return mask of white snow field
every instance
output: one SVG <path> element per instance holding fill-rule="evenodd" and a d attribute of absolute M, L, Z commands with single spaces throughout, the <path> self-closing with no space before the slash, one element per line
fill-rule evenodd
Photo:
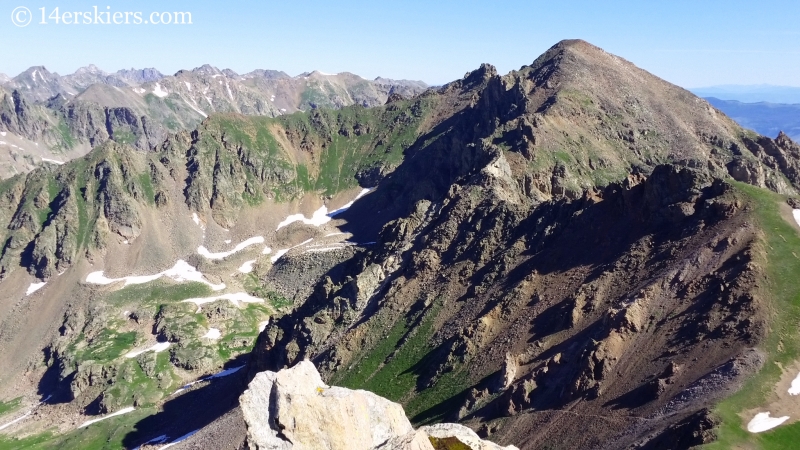
<path fill-rule="evenodd" d="M 787 392 L 791 395 L 795 396 L 796 395 L 800 395 L 800 375 L 799 373 L 792 382 L 790 387 Z"/>
<path fill-rule="evenodd" d="M 758 433 L 766 431 L 776 427 L 780 425 L 790 418 L 788 416 L 778 417 L 774 418 L 770 417 L 771 412 L 762 412 L 764 413 L 759 413 L 747 424 L 747 430 L 752 433 Z"/>
<path fill-rule="evenodd" d="M 225 252 L 210 252 L 205 246 L 200 246 L 197 250 L 198 254 L 210 260 L 220 260 L 232 255 L 252 245 L 260 244 L 264 243 L 264 236 L 257 236 L 248 239 L 237 245 L 233 250 Z"/>
<path fill-rule="evenodd" d="M 134 350 L 125 354 L 125 358 L 133 358 L 147 352 L 152 351 L 156 353 L 159 353 L 169 348 L 170 344 L 169 342 L 159 342 L 150 347 L 143 349 L 138 350 Z"/>
<path fill-rule="evenodd" d="M 37 282 L 39 283 L 34 282 L 29 286 L 26 292 L 26 296 L 28 296 L 39 290 L 45 286 L 47 282 Z"/>
<path fill-rule="evenodd" d="M 35 410 L 37 408 L 48 401 L 53 395 L 48 395 L 45 399 L 39 402 L 34 408 L 18 418 L 4 424 L 0 426 L 0 431 L 7 428 L 31 416 Z"/>
<path fill-rule="evenodd" d="M 301 243 L 289 248 L 285 249 L 278 250 L 273 257 L 269 258 L 273 264 L 279 259 L 283 256 L 289 251 L 293 249 L 307 244 L 313 241 L 313 237 Z"/>
<path fill-rule="evenodd" d="M 276 230 L 278 230 L 294 222 L 302 222 L 307 225 L 317 226 L 318 227 L 331 221 L 333 217 L 344 212 L 348 209 L 359 199 L 371 191 L 371 189 L 363 189 L 354 199 L 340 208 L 333 211 L 329 212 L 326 206 L 322 206 L 313 213 L 311 218 L 307 218 L 301 213 L 291 215 L 281 222 L 279 224 Z"/>
<path fill-rule="evenodd" d="M 183 386 L 174 392 L 172 395 L 174 395 L 188 389 L 192 386 L 198 383 L 228 376 L 237 372 L 246 366 L 242 365 L 240 366 L 224 370 L 215 374 L 205 377 L 199 379 L 191 382 Z"/>
<path fill-rule="evenodd" d="M 18 418 L 11 421 L 2 425 L 0 425 L 0 430 L 2 430 L 11 426 L 29 417 L 33 414 L 32 410 L 26 413 Z"/>
<path fill-rule="evenodd" d="M 165 90 L 163 90 L 159 83 L 156 83 L 155 88 L 153 91 L 153 94 L 158 97 L 161 98 L 167 97 L 170 94 Z"/>
<path fill-rule="evenodd" d="M 250 273 L 252 272 L 254 267 L 253 267 L 256 261 L 256 260 L 245 261 L 239 268 L 238 271 L 245 274 Z"/>
<path fill-rule="evenodd" d="M 208 332 L 204 335 L 202 337 L 207 339 L 216 340 L 220 339 L 221 335 L 221 333 L 219 329 L 215 328 L 209 328 Z"/>
<path fill-rule="evenodd" d="M 125 414 L 133 411 L 136 409 L 133 407 L 128 407 L 113 413 L 97 419 L 93 419 L 85 422 L 78 427 L 78 429 L 86 427 L 90 425 L 107 419 L 113 417 Z"/>
<path fill-rule="evenodd" d="M 211 287 L 212 290 L 217 291 L 225 289 L 226 285 L 224 283 L 214 284 L 205 279 L 203 274 L 183 260 L 178 260 L 172 268 L 154 275 L 140 276 L 131 276 L 119 278 L 108 278 L 103 275 L 103 271 L 92 272 L 86 277 L 86 282 L 91 284 L 106 285 L 121 281 L 125 282 L 124 286 L 147 283 L 156 280 L 161 277 L 166 277 L 178 282 L 194 281 L 204 283 Z"/>

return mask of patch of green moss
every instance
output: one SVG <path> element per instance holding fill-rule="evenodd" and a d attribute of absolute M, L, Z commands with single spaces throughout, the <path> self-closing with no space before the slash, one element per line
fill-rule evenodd
<path fill-rule="evenodd" d="M 0 402 L 0 416 L 4 415 L 12 411 L 16 410 L 19 406 L 21 402 L 21 397 L 16 398 L 5 402 Z"/>
<path fill-rule="evenodd" d="M 187 299 L 205 297 L 211 295 L 212 291 L 208 285 L 200 282 L 190 282 L 174 284 L 170 284 L 162 280 L 159 280 L 148 283 L 128 286 L 109 294 L 108 298 L 108 302 L 116 306 L 132 304 L 146 304 L 159 305 L 179 302 Z"/>
<path fill-rule="evenodd" d="M 398 319 L 383 337 L 356 362 L 352 363 L 352 369 L 336 374 L 332 381 L 336 384 L 355 389 L 365 389 L 392 400 L 403 404 L 409 416 L 416 416 L 451 398 L 468 387 L 466 373 L 457 369 L 444 375 L 431 386 L 420 391 L 417 390 L 420 370 L 436 349 L 429 344 L 433 331 L 433 323 L 442 307 L 442 300 L 437 300 L 419 316 L 412 316 Z M 411 419 L 416 421 L 425 420 L 426 415 Z M 383 328 L 381 324 L 373 326 L 377 331 Z"/>

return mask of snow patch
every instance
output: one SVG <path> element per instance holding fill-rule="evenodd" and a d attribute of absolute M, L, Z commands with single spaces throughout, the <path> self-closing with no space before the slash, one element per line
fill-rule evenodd
<path fill-rule="evenodd" d="M 333 247 L 312 248 L 306 250 L 305 253 L 321 253 L 333 251 L 340 250 L 344 249 L 347 246 L 335 246 Z"/>
<path fill-rule="evenodd" d="M 39 402 L 34 408 L 18 418 L 13 420 L 12 421 L 2 425 L 0 425 L 0 430 L 5 429 L 21 421 L 32 415 L 36 408 L 46 403 L 53 395 L 48 395 L 45 399 Z"/>
<path fill-rule="evenodd" d="M 214 284 L 205 279 L 203 274 L 183 260 L 178 260 L 173 268 L 154 275 L 142 276 L 131 276 L 113 279 L 105 277 L 102 271 L 92 272 L 86 277 L 86 282 L 92 284 L 106 285 L 121 281 L 125 282 L 124 286 L 135 284 L 144 284 L 155 280 L 163 276 L 178 282 L 194 281 L 203 283 L 209 286 L 215 291 L 223 290 L 227 286 L 223 283 L 219 284 Z"/>
<path fill-rule="evenodd" d="M 796 378 L 792 381 L 791 386 L 788 391 L 789 394 L 794 396 L 796 395 L 800 395 L 800 374 L 798 374 Z"/>
<path fill-rule="evenodd" d="M 273 250 L 269 247 L 265 247 L 263 251 L 262 250 L 262 254 L 266 255 L 271 253 L 272 251 Z"/>
<path fill-rule="evenodd" d="M 770 417 L 771 412 L 762 412 L 764 413 L 759 413 L 747 424 L 747 430 L 752 433 L 758 433 L 772 429 L 780 425 L 790 418 L 788 416 L 778 417 L 774 418 Z"/>
<path fill-rule="evenodd" d="M 51 159 L 42 157 L 43 158 L 41 158 L 43 162 L 46 162 L 59 165 L 64 165 L 65 163 L 66 162 Z"/>
<path fill-rule="evenodd" d="M 198 298 L 194 298 L 181 301 L 184 302 L 193 303 L 199 306 L 207 303 L 211 303 L 220 300 L 228 300 L 238 307 L 238 302 L 247 303 L 264 303 L 263 299 L 255 297 L 243 292 L 238 293 L 230 293 L 212 297 Z"/>
<path fill-rule="evenodd" d="M 230 98 L 233 102 L 234 99 L 233 98 L 232 92 L 227 81 L 225 83 L 226 88 Z"/>
<path fill-rule="evenodd" d="M 173 446 L 187 439 L 195 434 L 200 431 L 199 429 L 188 433 L 176 439 L 170 443 L 159 448 L 158 450 L 163 450 Z"/>
<path fill-rule="evenodd" d="M 159 444 L 163 443 L 168 440 L 168 436 L 166 435 L 162 435 L 154 438 L 146 442 L 141 445 L 134 448 L 133 450 L 140 450 L 142 446 L 150 444 Z"/>
<path fill-rule="evenodd" d="M 371 189 L 363 189 L 352 201 L 337 209 L 329 213 L 326 206 L 324 205 L 314 212 L 310 219 L 305 218 L 304 214 L 296 214 L 288 216 L 285 220 L 279 223 L 277 230 L 294 222 L 302 222 L 305 224 L 315 226 L 320 226 L 331 221 L 333 217 L 344 212 L 352 206 L 355 202 L 368 193 L 371 192 Z"/>
<path fill-rule="evenodd" d="M 800 225 L 800 209 L 793 209 L 793 216 L 796 222 Z"/>
<path fill-rule="evenodd" d="M 201 220 L 196 212 L 193 212 L 192 214 L 192 218 L 193 222 L 197 225 L 203 230 L 205 230 L 205 225 L 202 224 Z"/>
<path fill-rule="evenodd" d="M 292 249 L 302 246 L 312 241 L 314 239 L 312 238 L 294 246 L 287 249 L 284 249 L 278 250 L 274 256 L 270 258 L 270 259 L 273 264 L 279 259 Z"/>
<path fill-rule="evenodd" d="M 228 376 L 239 371 L 240 370 L 245 367 L 244 365 L 224 370 L 216 374 L 206 377 L 204 377 L 189 383 L 176 390 L 172 395 L 177 394 L 185 390 L 198 383 Z"/>
<path fill-rule="evenodd" d="M 7 134 L 7 132 L 0 132 L 0 136 L 1 136 L 5 137 Z"/>
<path fill-rule="evenodd" d="M 210 328 L 206 334 L 201 337 L 206 338 L 213 340 L 217 340 L 221 338 L 221 333 L 219 329 L 215 328 Z"/>
<path fill-rule="evenodd" d="M 212 79 L 214 79 L 218 77 L 219 77 L 223 76 L 220 74 L 216 74 L 212 76 Z"/>
<path fill-rule="evenodd" d="M 90 420 L 85 422 L 78 427 L 78 429 L 83 428 L 106 419 L 117 416 L 132 412 L 136 409 L 133 407 L 128 407 L 113 413 L 105 416 L 101 418 L 95 419 Z"/>
<path fill-rule="evenodd" d="M 331 218 L 335 216 L 342 213 L 347 210 L 358 200 L 373 190 L 365 187 L 355 198 L 355 199 L 336 210 L 333 211 L 328 214 Z"/>
<path fill-rule="evenodd" d="M 40 282 L 38 283 L 34 282 L 29 286 L 26 292 L 26 296 L 28 296 L 34 293 L 45 286 L 47 282 Z"/>
<path fill-rule="evenodd" d="M 191 83 L 186 81 L 184 81 L 184 82 L 186 86 L 188 91 L 191 91 L 192 89 Z"/>
<path fill-rule="evenodd" d="M 245 274 L 250 273 L 252 272 L 254 267 L 253 267 L 256 261 L 256 260 L 245 261 L 239 268 L 238 271 Z"/>
<path fill-rule="evenodd" d="M 328 214 L 327 207 L 323 206 L 315 211 L 310 219 L 305 218 L 304 214 L 300 213 L 288 216 L 284 221 L 280 222 L 276 230 L 278 230 L 294 222 L 302 222 L 307 225 L 320 226 L 330 221 L 331 219 Z"/>
<path fill-rule="evenodd" d="M 289 250 L 290 249 L 281 249 L 276 252 L 274 256 L 270 258 L 271 262 L 274 264 L 279 259 L 286 254 Z"/>
<path fill-rule="evenodd" d="M 259 332 L 263 332 L 269 324 L 270 322 L 269 320 L 265 320 L 267 321 L 260 322 L 258 328 L 259 326 Z"/>
<path fill-rule="evenodd" d="M 213 253 L 209 251 L 206 247 L 202 246 L 198 247 L 197 252 L 202 256 L 208 259 L 214 260 L 223 259 L 238 252 L 251 245 L 260 244 L 264 242 L 264 238 L 261 236 L 255 236 L 257 237 L 250 238 L 239 244 L 232 250 L 227 252 L 221 252 Z"/>
<path fill-rule="evenodd" d="M 2 430 L 11 426 L 27 418 L 32 415 L 33 411 L 30 411 L 18 418 L 0 426 L 0 430 Z"/>
<path fill-rule="evenodd" d="M 193 110 L 205 118 L 209 117 L 208 116 L 207 114 L 184 99 L 185 103 Z"/>
<path fill-rule="evenodd" d="M 154 353 L 159 353 L 169 348 L 170 344 L 169 342 L 160 342 L 148 348 L 137 350 L 132 351 L 124 355 L 127 358 L 134 358 L 144 353 L 151 351 L 156 352 Z"/>
<path fill-rule="evenodd" d="M 225 244 L 229 244 L 233 241 L 229 239 L 227 240 L 225 240 L 224 242 Z"/>
<path fill-rule="evenodd" d="M 160 98 L 168 97 L 169 93 L 165 90 L 163 90 L 159 83 L 156 83 L 155 89 L 153 90 L 153 94 Z"/>

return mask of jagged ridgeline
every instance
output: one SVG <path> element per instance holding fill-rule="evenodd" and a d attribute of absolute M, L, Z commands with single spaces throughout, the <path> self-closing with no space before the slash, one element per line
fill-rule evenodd
<path fill-rule="evenodd" d="M 166 141 L 158 152 L 141 152 L 125 145 L 109 142 L 97 148 L 88 155 L 58 167 L 47 167 L 3 181 L 0 185 L 3 230 L 2 277 L 21 264 L 38 277 L 47 278 L 69 267 L 81 253 L 103 250 L 109 233 L 132 241 L 141 233 L 143 208 L 167 208 L 171 202 L 184 201 L 193 211 L 208 212 L 223 227 L 232 226 L 243 207 L 257 207 L 267 201 L 282 202 L 313 192 L 329 195 L 363 184 L 372 185 L 400 164 L 404 152 L 416 139 L 423 121 L 436 101 L 433 97 L 411 100 L 399 100 L 380 108 L 347 107 L 340 110 L 322 110 L 276 118 L 250 117 L 228 114 L 213 116 L 192 133 L 181 133 Z M 175 199 L 175 189 L 182 191 L 183 199 Z"/>
<path fill-rule="evenodd" d="M 110 140 L 131 145 L 141 150 L 156 150 L 171 133 L 194 130 L 208 114 L 232 112 L 252 116 L 273 117 L 316 108 L 339 108 L 350 105 L 375 106 L 384 104 L 390 95 L 414 96 L 428 87 L 422 82 L 383 79 L 365 80 L 351 73 L 325 74 L 316 71 L 291 77 L 282 72 L 259 70 L 243 75 L 206 65 L 192 70 L 182 70 L 172 76 L 166 76 L 153 69 L 140 71 L 124 71 L 108 74 L 93 66 L 82 68 L 70 75 L 60 76 L 40 66 L 31 68 L 0 86 L 0 148 L 9 151 L 0 153 L 0 178 L 27 171 L 39 165 L 61 162 L 83 155 L 92 148 Z"/>
<path fill-rule="evenodd" d="M 57 283 L 73 275 L 79 288 L 90 292 L 91 309 L 133 304 L 139 291 L 93 288 L 81 283 L 93 264 L 133 270 L 187 259 L 201 269 L 220 272 L 206 285 L 170 285 L 170 303 L 144 294 L 134 330 L 140 333 L 152 322 L 154 333 L 172 344 L 169 355 L 138 363 L 146 375 L 176 367 L 160 388 L 147 383 L 145 398 L 137 397 L 129 381 L 147 378 L 117 354 L 133 345 L 130 336 L 103 329 L 105 316 L 85 317 L 86 327 L 68 312 L 55 319 L 48 371 L 60 357 L 59 381 L 71 380 L 75 404 L 83 411 L 113 411 L 135 401 L 170 409 L 167 389 L 250 349 L 252 341 L 212 355 L 196 342 L 214 319 L 237 315 L 243 325 L 226 325 L 250 339 L 269 310 L 193 310 L 184 287 L 206 296 L 209 286 L 224 281 L 295 304 L 283 317 L 274 317 L 259 335 L 245 372 L 280 369 L 311 358 L 327 382 L 370 391 L 402 404 L 413 422 L 460 421 L 501 443 L 526 448 L 622 448 L 633 445 L 680 448 L 710 441 L 719 418 L 721 445 L 754 439 L 742 430 L 758 409 L 774 404 L 768 394 L 792 372 L 776 370 L 800 362 L 800 340 L 791 319 L 800 315 L 789 275 L 800 272 L 795 246 L 800 244 L 786 199 L 800 189 L 800 148 L 783 134 L 774 139 L 746 131 L 701 99 L 583 41 L 563 41 L 527 66 L 503 76 L 487 64 L 458 80 L 408 99 L 393 94 L 383 106 L 322 109 L 272 118 L 213 113 L 192 132 L 173 133 L 150 153 L 111 141 L 62 166 L 41 168 L 0 183 L 1 279 L 30 283 L 31 275 Z M 319 247 L 327 256 L 302 250 L 260 257 L 257 270 L 227 276 L 241 260 L 205 261 L 196 246 L 220 244 L 227 231 L 262 235 L 260 242 L 289 250 L 313 240 L 350 233 L 337 249 Z M 335 231 L 299 221 L 277 226 L 305 200 L 317 207 L 359 187 L 375 188 L 336 218 Z M 162 414 L 124 437 L 131 448 L 165 433 L 178 437 L 195 429 L 169 424 Z M 97 336 L 113 336 L 114 352 L 93 350 Z M 222 446 L 213 432 L 198 437 L 209 449 Z M 92 373 L 127 373 L 137 376 L 93 378 Z M 100 365 L 90 363 L 95 353 L 114 357 Z M 38 352 L 31 367 L 45 370 Z M 112 381 L 89 386 L 94 378 Z"/>

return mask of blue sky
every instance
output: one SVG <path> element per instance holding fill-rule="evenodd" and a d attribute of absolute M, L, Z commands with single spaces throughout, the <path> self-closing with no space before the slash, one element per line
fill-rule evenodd
<path fill-rule="evenodd" d="M 383 77 L 419 79 L 436 85 L 458 78 L 484 61 L 496 65 L 501 74 L 529 63 L 549 47 L 564 38 L 581 38 L 625 58 L 667 80 L 685 87 L 725 84 L 768 84 L 800 86 L 800 2 L 794 1 L 567 1 L 419 1 L 415 0 L 329 1 L 194 1 L 2 0 L 0 4 L 0 71 L 12 76 L 35 64 L 64 75 L 92 62 L 107 71 L 133 67 L 155 67 L 167 74 L 206 63 L 243 73 L 258 68 L 283 70 L 292 75 L 316 69 L 330 73 L 349 71 L 368 78 Z M 41 7 L 48 17 L 57 5 L 61 12 L 91 11 L 95 6 L 121 12 L 142 12 L 146 18 L 151 12 L 191 11 L 193 25 L 55 25 L 51 19 L 41 26 Z M 11 22 L 12 11 L 20 5 L 29 8 L 34 16 L 31 24 L 21 29 Z"/>

